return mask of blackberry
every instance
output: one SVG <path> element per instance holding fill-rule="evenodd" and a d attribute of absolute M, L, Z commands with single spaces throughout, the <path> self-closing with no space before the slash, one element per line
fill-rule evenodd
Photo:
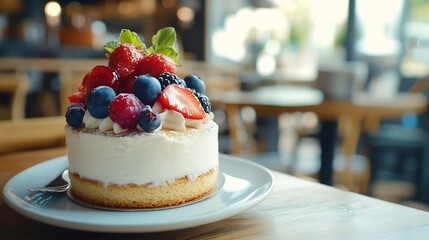
<path fill-rule="evenodd" d="M 184 85 L 184 81 L 176 76 L 176 75 L 166 72 L 162 74 L 157 78 L 161 85 L 161 88 L 162 90 L 167 86 L 171 84 L 176 84 L 180 85 L 184 87 L 186 87 L 186 85 Z"/>
<path fill-rule="evenodd" d="M 211 111 L 211 104 L 209 98 L 205 95 L 201 93 L 199 93 L 195 91 L 193 91 L 195 96 L 197 97 L 201 104 L 203 108 L 206 113 L 210 113 Z"/>

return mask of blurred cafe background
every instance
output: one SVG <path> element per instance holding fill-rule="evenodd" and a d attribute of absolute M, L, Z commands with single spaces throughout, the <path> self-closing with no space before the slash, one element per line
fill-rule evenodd
<path fill-rule="evenodd" d="M 273 169 L 314 181 L 322 181 L 322 157 L 332 158 L 332 178 L 325 182 L 336 187 L 427 210 L 429 203 L 429 148 L 427 96 L 429 89 L 429 0 L 217 0 L 0 0 L 0 154 L 64 145 L 64 115 L 68 102 L 67 96 L 74 92 L 85 74 L 95 65 L 107 64 L 103 45 L 118 36 L 122 27 L 134 30 L 148 45 L 157 30 L 167 26 L 175 27 L 178 37 L 177 46 L 182 64 L 177 75 L 198 74 L 205 81 L 216 120 L 220 127 L 219 144 L 221 153 L 238 155 Z"/>

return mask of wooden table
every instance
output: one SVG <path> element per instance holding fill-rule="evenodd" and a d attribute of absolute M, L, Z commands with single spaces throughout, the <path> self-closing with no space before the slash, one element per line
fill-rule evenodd
<path fill-rule="evenodd" d="M 0 203 L 0 239 L 147 239 L 282 239 L 426 239 L 429 234 L 429 213 L 419 210 L 390 203 L 301 179 L 277 172 L 273 172 L 275 188 L 269 197 L 258 205 L 240 214 L 225 220 L 188 229 L 165 232 L 140 234 L 119 234 L 95 233 L 71 230 L 52 226 L 37 222 L 20 215 L 5 204 L 3 197 Z M 0 185 L 2 190 L 8 180 L 19 172 L 31 166 L 46 160 L 65 154 L 65 148 L 55 148 L 51 149 L 17 153 L 0 156 Z"/>
<path fill-rule="evenodd" d="M 356 189 L 355 180 L 351 171 L 351 158 L 356 152 L 359 138 L 362 132 L 368 132 L 377 130 L 381 120 L 392 119 L 399 119 L 407 112 L 421 113 L 425 111 L 427 106 L 427 99 L 423 94 L 415 93 L 399 93 L 395 98 L 389 99 L 377 98 L 364 93 L 357 94 L 350 100 L 318 100 L 315 90 L 307 87 L 277 86 L 266 86 L 250 92 L 239 91 L 229 92 L 218 92 L 211 95 L 211 101 L 221 105 L 225 108 L 229 124 L 230 134 L 232 141 L 232 154 L 238 153 L 244 143 L 239 136 L 238 127 L 241 121 L 238 113 L 241 108 L 249 106 L 255 109 L 259 117 L 277 117 L 281 114 L 287 112 L 312 112 L 316 113 L 320 120 L 338 122 L 342 127 L 339 133 L 342 140 L 342 152 L 347 160 L 346 165 L 342 179 L 345 185 L 350 189 L 365 192 L 366 184 L 360 184 L 359 189 Z M 327 183 L 332 182 L 332 153 L 325 154 L 324 152 L 334 151 L 332 145 L 330 149 L 322 148 L 322 156 L 321 167 L 324 171 L 320 171 L 322 182 Z M 328 134 L 336 134 L 328 130 Z M 294 95 L 288 97 L 289 93 Z"/>
<path fill-rule="evenodd" d="M 48 117 L 32 118 L 13 120 L 4 120 L 0 121 L 0 154 L 21 150 L 25 150 L 65 145 L 65 135 L 64 128 L 66 124 L 64 116 L 57 116 L 53 117 Z"/>

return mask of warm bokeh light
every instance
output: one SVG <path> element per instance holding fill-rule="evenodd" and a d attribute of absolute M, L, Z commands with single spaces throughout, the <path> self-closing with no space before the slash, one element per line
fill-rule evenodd
<path fill-rule="evenodd" d="M 55 27 L 59 25 L 60 23 L 60 15 L 62 10 L 60 5 L 57 2 L 51 1 L 52 2 L 48 2 L 45 6 L 45 13 L 47 22 L 49 26 Z"/>
<path fill-rule="evenodd" d="M 56 2 L 50 1 L 52 2 L 48 2 L 45 7 L 45 14 L 48 16 L 54 17 L 58 17 L 61 13 L 61 6 Z"/>
<path fill-rule="evenodd" d="M 177 11 L 177 16 L 180 21 L 185 22 L 192 22 L 194 19 L 194 14 L 195 16 L 194 10 L 188 7 L 180 7 Z"/>

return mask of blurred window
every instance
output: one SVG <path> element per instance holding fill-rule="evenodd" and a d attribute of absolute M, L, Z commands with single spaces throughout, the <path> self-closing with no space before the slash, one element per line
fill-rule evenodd
<path fill-rule="evenodd" d="M 207 6 L 208 10 L 208 28 L 207 47 L 208 59 L 213 62 L 228 61 L 242 63 L 257 63 L 259 57 L 260 62 L 267 64 L 272 64 L 272 60 L 279 61 L 292 55 L 304 52 L 315 54 L 317 58 L 333 57 L 339 59 L 343 59 L 343 45 L 345 37 L 348 1 L 344 0 L 259 0 L 251 1 L 239 0 L 235 1 L 222 0 L 218 1 L 208 1 Z"/>
<path fill-rule="evenodd" d="M 403 60 L 401 66 L 401 72 L 403 76 L 410 77 L 415 77 L 419 78 L 425 75 L 429 74 L 429 1 L 425 0 L 409 0 L 409 11 L 407 19 L 404 26 L 404 45 L 405 51 Z"/>

